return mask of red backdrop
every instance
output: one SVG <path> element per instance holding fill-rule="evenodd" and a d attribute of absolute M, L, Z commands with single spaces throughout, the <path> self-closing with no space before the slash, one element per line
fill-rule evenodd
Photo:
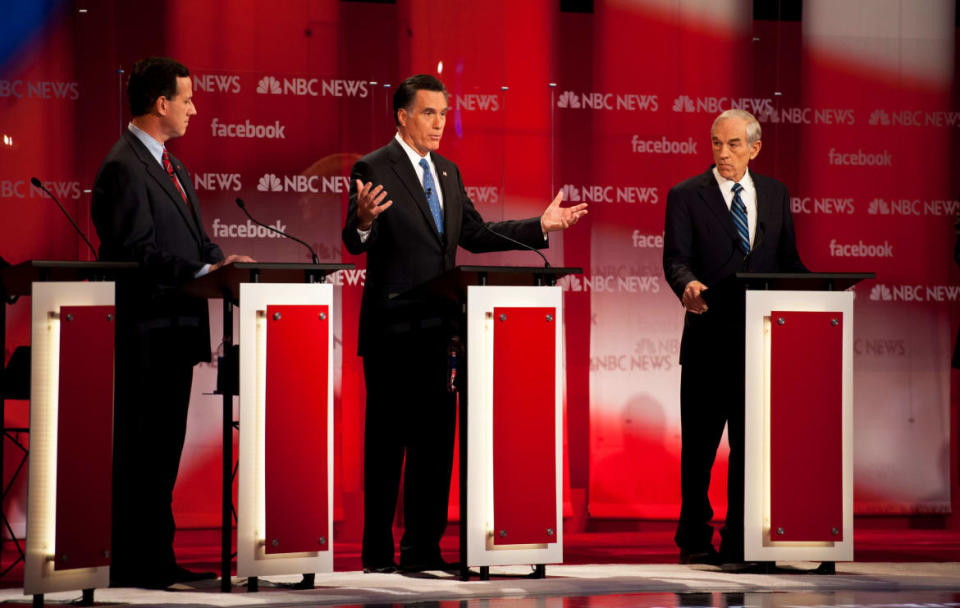
<path fill-rule="evenodd" d="M 339 316 L 335 320 L 336 415 L 336 518 L 344 538 L 359 538 L 362 470 L 363 378 L 356 350 L 356 324 L 365 260 L 344 253 L 339 238 L 349 167 L 359 157 L 392 137 L 391 87 L 412 72 L 438 73 L 450 90 L 452 107 L 440 152 L 458 163 L 479 211 L 490 220 L 538 215 L 556 191 L 590 204 L 591 214 L 574 229 L 551 237 L 550 262 L 584 268 L 585 275 L 565 281 L 567 515 L 676 518 L 679 499 L 679 342 L 683 312 L 661 275 L 663 209 L 670 186 L 710 166 L 709 127 L 717 112 L 735 106 L 756 112 L 764 128 L 763 150 L 751 168 L 780 179 L 791 189 L 801 255 L 812 270 L 877 271 L 878 279 L 857 287 L 855 338 L 856 499 L 858 512 L 948 512 L 956 475 L 948 360 L 956 325 L 957 271 L 950 258 L 957 204 L 958 95 L 955 3 L 946 0 L 904 15 L 875 14 L 865 0 L 837 8 L 822 0 L 804 3 L 802 21 L 754 20 L 751 1 L 595 0 L 592 13 L 563 12 L 555 0 L 370 3 L 334 0 L 163 2 L 148 5 L 102 0 L 80 11 L 74 2 L 52 2 L 48 14 L 0 66 L 0 253 L 9 261 L 90 258 L 52 204 L 28 185 L 33 174 L 49 184 L 90 235 L 89 192 L 97 167 L 127 121 L 124 73 L 138 57 L 170 54 L 191 67 L 198 113 L 186 136 L 169 144 L 193 174 L 208 232 L 228 252 L 248 253 L 263 261 L 305 261 L 307 254 L 297 244 L 256 234 L 232 202 L 240 195 L 257 217 L 310 241 L 324 261 L 354 262 L 360 270 L 337 277 Z M 175 498 L 179 525 L 213 526 L 219 516 L 219 401 L 208 396 L 216 370 L 207 364 L 196 375 L 187 447 Z M 28 304 L 8 306 L 8 349 L 28 341 Z M 463 255 L 460 263 L 532 263 L 524 253 Z M 19 485 L 4 508 L 22 526 L 24 491 Z M 725 459 L 720 455 L 712 494 L 722 516 Z M 7 422 L 26 419 L 24 403 L 9 410 Z M 263 137 L 231 137 L 240 126 Z"/>

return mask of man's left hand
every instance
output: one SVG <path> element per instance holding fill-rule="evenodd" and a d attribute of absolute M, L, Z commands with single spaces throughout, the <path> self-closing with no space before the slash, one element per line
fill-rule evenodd
<path fill-rule="evenodd" d="M 570 207 L 563 208 L 559 206 L 563 199 L 563 193 L 561 189 L 540 218 L 541 227 L 544 233 L 561 230 L 565 229 L 577 223 L 582 216 L 587 214 L 587 204 L 583 203 Z"/>

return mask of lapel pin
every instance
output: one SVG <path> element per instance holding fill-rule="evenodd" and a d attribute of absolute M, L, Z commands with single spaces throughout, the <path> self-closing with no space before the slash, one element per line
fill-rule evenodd
<path fill-rule="evenodd" d="M 445 177 L 447 176 L 447 172 L 446 171 L 442 171 L 442 175 Z"/>

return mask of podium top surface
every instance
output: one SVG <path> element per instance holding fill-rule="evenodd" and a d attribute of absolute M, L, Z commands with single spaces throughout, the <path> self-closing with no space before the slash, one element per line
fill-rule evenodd
<path fill-rule="evenodd" d="M 877 278 L 874 272 L 859 272 L 820 273 L 810 272 L 808 273 L 736 273 L 736 279 L 747 289 L 751 289 L 827 291 L 841 291 L 853 286 L 862 280 Z"/>
<path fill-rule="evenodd" d="M 329 263 L 325 264 L 299 263 L 256 262 L 237 262 L 220 268 L 188 283 L 183 289 L 186 294 L 207 298 L 222 298 L 227 296 L 234 300 L 239 298 L 239 284 L 244 283 L 322 283 L 326 276 L 341 270 L 354 269 L 354 264 Z"/>
<path fill-rule="evenodd" d="M 32 283 L 39 281 L 93 281 L 116 280 L 125 274 L 139 271 L 139 264 L 135 262 L 56 260 L 31 260 L 0 270 L 0 280 L 7 294 L 13 296 L 30 295 Z"/>
<path fill-rule="evenodd" d="M 402 298 L 415 298 L 427 296 L 444 298 L 454 300 L 460 299 L 465 295 L 467 287 L 471 285 L 506 286 L 533 286 L 554 284 L 557 279 L 570 274 L 582 274 L 582 269 L 578 267 L 504 266 L 486 266 L 464 265 L 454 268 L 398 296 Z"/>

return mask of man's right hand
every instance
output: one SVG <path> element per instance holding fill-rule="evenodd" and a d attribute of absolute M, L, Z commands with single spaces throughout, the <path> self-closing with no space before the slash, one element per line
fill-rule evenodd
<path fill-rule="evenodd" d="M 701 296 L 701 293 L 707 289 L 707 286 L 697 280 L 693 280 L 686 285 L 682 296 L 682 302 L 686 310 L 696 314 L 701 314 L 707 311 L 708 308 L 706 303 Z"/>
<path fill-rule="evenodd" d="M 248 255 L 230 254 L 223 260 L 214 264 L 210 267 L 210 271 L 212 272 L 224 266 L 237 262 L 247 262 L 252 263 L 257 261 Z"/>
<path fill-rule="evenodd" d="M 373 188 L 372 182 L 368 182 L 364 185 L 361 180 L 356 179 L 357 191 L 357 203 L 358 229 L 365 231 L 370 229 L 377 216 L 392 205 L 392 199 L 386 202 L 381 204 L 387 193 L 380 184 Z"/>

